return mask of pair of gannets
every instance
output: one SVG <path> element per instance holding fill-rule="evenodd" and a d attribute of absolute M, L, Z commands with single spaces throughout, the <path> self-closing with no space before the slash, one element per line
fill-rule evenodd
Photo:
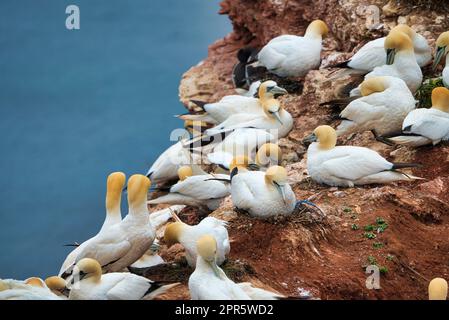
<path fill-rule="evenodd" d="M 177 283 L 163 286 L 144 277 L 125 272 L 115 272 L 106 274 L 102 274 L 102 268 L 99 262 L 94 259 L 88 258 L 83 258 L 76 265 L 76 274 L 74 274 L 74 280 L 70 287 L 69 300 L 131 300 L 150 299 L 165 292 L 169 289 L 179 284 Z"/>
<path fill-rule="evenodd" d="M 59 300 L 64 299 L 52 292 L 45 282 L 41 279 L 36 277 L 32 277 L 22 281 L 10 279 L 0 279 L 0 300 Z"/>
<path fill-rule="evenodd" d="M 404 81 L 399 78 L 387 76 L 381 77 L 372 77 L 362 82 L 360 86 L 362 97 L 352 101 L 340 114 L 342 121 L 337 130 L 337 136 L 358 132 L 371 131 L 378 137 L 387 136 L 401 132 L 402 122 L 409 112 L 415 108 L 416 101 Z"/>
<path fill-rule="evenodd" d="M 70 262 L 68 267 L 61 270 L 63 277 L 67 277 L 71 275 L 74 264 L 84 258 L 92 258 L 98 261 L 102 267 L 104 272 L 115 272 L 120 271 L 134 263 L 146 253 L 150 248 L 156 236 L 154 227 L 151 223 L 147 205 L 147 194 L 151 183 L 149 179 L 142 175 L 132 175 L 128 182 L 128 200 L 129 210 L 128 214 L 124 219 L 117 223 L 112 225 L 105 230 L 81 245 L 80 245 L 74 262 Z M 118 195 L 112 202 L 113 205 L 119 206 Z"/>
<path fill-rule="evenodd" d="M 449 89 L 442 87 L 438 87 L 432 90 L 432 107 L 429 109 L 421 108 L 411 111 L 406 117 L 402 125 L 402 129 L 403 135 L 390 138 L 388 140 L 394 143 L 404 145 L 416 147 L 429 144 L 435 145 L 444 140 L 449 140 Z"/>
<path fill-rule="evenodd" d="M 178 170 L 179 182 L 172 186 L 168 194 L 149 201 L 148 204 L 180 204 L 198 207 L 206 211 L 217 209 L 222 200 L 230 194 L 230 188 L 228 183 L 222 181 L 210 180 L 215 178 L 225 180 L 229 179 L 229 175 L 219 174 L 210 174 L 194 175 L 190 166 L 183 166 Z"/>
<path fill-rule="evenodd" d="M 207 234 L 214 236 L 217 244 L 216 263 L 220 266 L 225 260 L 230 251 L 230 243 L 227 228 L 227 222 L 213 217 L 205 217 L 198 225 L 187 225 L 177 218 L 176 222 L 168 224 L 165 230 L 164 236 L 164 240 L 168 247 L 169 247 L 179 242 L 183 246 L 186 252 L 186 259 L 190 267 L 195 267 L 197 259 L 197 254 L 196 243 L 198 239 Z"/>
<path fill-rule="evenodd" d="M 252 217 L 263 218 L 280 215 L 289 215 L 294 211 L 296 204 L 296 199 L 295 195 L 287 181 L 287 173 L 286 169 L 280 166 L 271 166 L 265 172 L 259 171 L 248 171 L 249 159 L 245 156 L 236 156 L 230 166 L 231 174 L 231 196 L 233 204 L 237 209 L 245 211 Z"/>
<path fill-rule="evenodd" d="M 442 33 L 438 38 L 436 42 L 436 48 L 437 46 L 436 55 L 434 61 L 433 68 L 435 69 L 437 65 L 438 65 L 445 55 L 446 57 L 445 67 L 443 70 L 442 76 L 443 82 L 446 87 L 449 87 L 449 35 L 449 31 Z"/>
<path fill-rule="evenodd" d="M 416 60 L 412 41 L 408 35 L 403 32 L 396 30 L 392 30 L 386 38 L 384 44 L 386 52 L 386 64 L 375 68 L 369 73 L 365 75 L 365 79 L 380 76 L 391 76 L 399 78 L 405 82 L 412 93 L 415 93 L 421 85 L 423 77 L 421 69 Z M 360 96 L 360 86 L 359 88 L 353 89 L 350 94 L 352 96 Z"/>
<path fill-rule="evenodd" d="M 387 55 L 385 51 L 385 46 L 386 37 L 382 37 L 368 42 L 362 47 L 348 60 L 335 66 L 338 67 L 346 67 L 357 70 L 368 72 L 372 71 L 373 69 L 384 65 L 387 60 Z M 421 35 L 417 33 L 407 25 L 403 24 L 399 24 L 391 30 L 392 32 L 399 31 L 404 33 L 409 36 L 413 44 L 413 49 L 417 63 L 421 68 L 429 64 L 432 58 L 431 49 L 426 39 Z"/>
<path fill-rule="evenodd" d="M 196 241 L 197 258 L 195 271 L 190 276 L 188 284 L 191 297 L 192 300 L 273 300 L 285 298 L 280 294 L 254 287 L 249 283 L 241 283 L 237 284 L 228 278 L 222 269 L 218 266 L 216 261 L 217 251 L 217 240 L 211 235 L 204 235 Z"/>
<path fill-rule="evenodd" d="M 448 284 L 446 280 L 442 278 L 434 278 L 434 279 L 430 281 L 428 288 L 429 298 L 429 300 L 445 300 L 447 299 L 448 291 Z"/>
<path fill-rule="evenodd" d="M 311 136 L 304 140 L 314 142 L 308 147 L 307 158 L 307 167 L 310 177 L 317 182 L 333 186 L 352 187 L 356 185 L 379 183 L 385 183 L 402 180 L 409 181 L 422 178 L 415 177 L 401 172 L 396 169 L 418 166 L 416 164 L 394 163 L 388 161 L 374 151 L 365 147 L 347 146 L 336 146 L 337 136 L 336 131 L 330 126 L 325 125 L 317 127 Z"/>
<path fill-rule="evenodd" d="M 204 109 L 205 113 L 201 114 L 189 114 L 181 115 L 180 118 L 184 120 L 197 120 L 215 124 L 221 123 L 233 115 L 241 113 L 258 114 L 263 114 L 264 108 L 268 108 L 273 99 L 277 96 L 287 94 L 286 90 L 278 86 L 276 82 L 271 80 L 269 80 L 260 84 L 257 90 L 259 98 L 243 96 L 241 95 L 230 95 L 223 97 L 219 102 L 206 104 L 201 106 L 201 102 L 195 102 Z"/>
<path fill-rule="evenodd" d="M 296 77 L 305 76 L 308 71 L 318 68 L 321 60 L 320 56 L 322 48 L 322 38 L 327 35 L 329 30 L 326 24 L 320 20 L 314 20 L 308 27 L 303 37 L 292 35 L 282 35 L 274 38 L 267 43 L 260 51 L 257 56 L 258 64 L 264 66 L 270 72 L 282 77 Z"/>

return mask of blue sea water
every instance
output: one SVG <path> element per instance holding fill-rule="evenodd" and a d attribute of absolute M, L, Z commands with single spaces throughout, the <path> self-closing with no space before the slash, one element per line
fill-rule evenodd
<path fill-rule="evenodd" d="M 169 144 L 169 132 L 183 124 L 172 116 L 184 111 L 178 99 L 178 84 L 183 72 L 207 56 L 207 46 L 230 31 L 231 25 L 226 17 L 217 15 L 219 0 L 75 0 L 71 1 L 51 0 L 1 0 L 0 5 L 0 209 L 0 278 L 23 279 L 30 276 L 45 277 L 56 273 L 69 250 L 64 244 L 87 239 L 98 231 L 104 219 L 104 203 L 105 179 L 110 172 L 120 170 L 128 174 L 145 173 L 148 167 Z M 66 30 L 66 7 L 71 4 L 79 5 L 81 15 L 80 30 Z"/>

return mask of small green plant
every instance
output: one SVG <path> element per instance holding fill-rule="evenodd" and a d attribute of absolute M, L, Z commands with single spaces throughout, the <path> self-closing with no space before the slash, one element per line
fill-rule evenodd
<path fill-rule="evenodd" d="M 346 213 L 348 213 L 352 212 L 352 209 L 348 207 L 346 207 L 342 210 Z"/>
<path fill-rule="evenodd" d="M 385 245 L 381 242 L 375 242 L 374 241 L 373 246 L 375 249 L 379 249 L 383 247 Z"/>
<path fill-rule="evenodd" d="M 381 217 L 377 217 L 376 220 L 376 224 L 381 225 L 381 224 L 385 224 L 387 222 Z"/>
<path fill-rule="evenodd" d="M 388 254 L 387 253 L 386 259 L 389 261 L 393 261 L 394 257 L 394 255 Z"/>
<path fill-rule="evenodd" d="M 365 232 L 364 235 L 365 238 L 370 239 L 375 239 L 376 237 L 376 235 L 374 233 L 370 232 Z"/>
<path fill-rule="evenodd" d="M 367 257 L 367 261 L 369 264 L 370 265 L 376 265 L 377 267 L 377 262 L 376 258 L 370 255 L 370 256 Z"/>
<path fill-rule="evenodd" d="M 388 268 L 385 266 L 380 266 L 379 268 L 379 272 L 382 274 L 386 274 L 388 272 Z"/>
<path fill-rule="evenodd" d="M 415 95 L 415 99 L 419 101 L 417 107 L 418 108 L 429 108 L 432 106 L 431 97 L 431 93 L 434 88 L 444 86 L 442 79 L 443 78 L 429 78 L 431 79 L 426 79 L 421 86 L 417 91 Z"/>
<path fill-rule="evenodd" d="M 352 230 L 358 230 L 359 228 L 360 227 L 356 224 L 352 224 L 351 227 Z"/>
<path fill-rule="evenodd" d="M 366 225 L 364 228 L 365 231 L 373 231 L 375 230 L 375 226 L 371 225 Z"/>

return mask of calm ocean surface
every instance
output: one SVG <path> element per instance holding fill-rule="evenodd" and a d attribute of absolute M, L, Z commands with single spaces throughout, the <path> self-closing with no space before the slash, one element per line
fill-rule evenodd
<path fill-rule="evenodd" d="M 128 174 L 145 173 L 152 161 L 170 144 L 169 132 L 183 124 L 172 116 L 185 111 L 178 99 L 178 84 L 183 72 L 207 56 L 207 46 L 230 31 L 231 25 L 226 17 L 217 15 L 219 0 L 76 0 L 72 1 L 50 0 L 1 0 L 0 5 L 0 157 L 0 278 L 12 278 L 23 279 L 30 276 L 46 277 L 57 273 L 62 262 L 69 251 L 63 244 L 83 241 L 98 231 L 104 219 L 104 197 L 106 176 L 111 172 L 120 170 Z M 65 8 L 70 4 L 78 5 L 81 12 L 81 30 L 68 31 L 65 27 Z"/>

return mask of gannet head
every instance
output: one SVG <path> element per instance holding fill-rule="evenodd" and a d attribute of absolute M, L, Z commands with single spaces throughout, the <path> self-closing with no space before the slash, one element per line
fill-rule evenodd
<path fill-rule="evenodd" d="M 217 245 L 216 240 L 213 236 L 209 235 L 204 235 L 198 239 L 197 244 L 197 251 L 200 256 L 207 262 L 215 262 L 215 260 L 217 249 Z"/>
<path fill-rule="evenodd" d="M 79 272 L 79 281 L 89 278 L 93 279 L 95 281 L 99 281 L 101 278 L 102 273 L 102 269 L 101 266 L 97 260 L 89 258 L 84 258 L 79 261 L 76 265 L 77 268 Z"/>
<path fill-rule="evenodd" d="M 434 278 L 434 279 L 430 281 L 428 289 L 429 296 L 429 300 L 446 300 L 447 298 L 448 288 L 448 284 L 446 280 L 442 278 Z"/>
<path fill-rule="evenodd" d="M 448 54 L 449 50 L 449 31 L 448 31 L 441 33 L 436 42 L 436 52 L 433 65 L 433 69 L 435 70 L 437 66 L 443 57 Z"/>
<path fill-rule="evenodd" d="M 318 148 L 322 150 L 329 150 L 335 147 L 337 139 L 337 135 L 335 130 L 331 127 L 327 125 L 322 125 L 318 127 L 317 127 L 312 134 L 303 140 L 305 142 L 318 142 Z"/>
<path fill-rule="evenodd" d="M 147 197 L 148 191 L 151 185 L 150 179 L 143 175 L 137 174 L 130 177 L 128 181 L 128 202 L 130 209 L 138 210 L 139 208 L 146 207 Z"/>
<path fill-rule="evenodd" d="M 175 223 L 170 223 L 166 226 L 164 234 L 164 240 L 168 247 L 170 247 L 175 244 L 179 242 L 179 239 L 182 232 L 186 225 L 184 223 L 180 222 L 173 222 Z"/>
<path fill-rule="evenodd" d="M 120 211 L 120 207 L 122 191 L 125 185 L 126 177 L 124 173 L 120 172 L 114 172 L 109 175 L 107 179 L 106 205 L 106 208 L 108 212 L 116 211 Z"/>
<path fill-rule="evenodd" d="M 449 114 L 449 89 L 448 89 L 444 87 L 438 87 L 433 89 L 431 97 L 432 101 L 432 108 L 434 108 L 440 110 L 444 112 L 448 112 Z"/>
<path fill-rule="evenodd" d="M 44 288 L 46 286 L 44 281 L 41 279 L 37 277 L 30 277 L 23 282 L 26 284 L 35 287 L 39 287 Z"/>
<path fill-rule="evenodd" d="M 286 201 L 285 188 L 285 187 L 287 183 L 287 172 L 285 168 L 280 166 L 272 166 L 266 171 L 265 176 L 265 182 L 268 184 L 274 185 L 282 197 L 282 198 L 284 202 Z"/>
<path fill-rule="evenodd" d="M 266 166 L 274 163 L 279 165 L 282 159 L 282 151 L 278 145 L 273 143 L 265 143 L 257 152 L 255 161 L 257 165 L 262 166 Z"/>
<path fill-rule="evenodd" d="M 276 120 L 277 121 L 282 125 L 283 125 L 282 118 L 281 120 L 280 113 L 282 110 L 281 104 L 280 104 L 279 100 L 275 99 L 270 99 L 262 102 L 262 107 L 263 105 L 264 110 L 268 117 Z"/>
<path fill-rule="evenodd" d="M 321 20 L 317 19 L 310 23 L 306 31 L 306 36 L 317 37 L 324 37 L 328 35 L 329 29 L 325 22 Z"/>
<path fill-rule="evenodd" d="M 393 28 L 392 28 L 390 32 L 393 31 L 397 31 L 405 33 L 407 35 L 412 39 L 416 36 L 416 32 L 409 26 L 406 24 L 398 24 L 398 25 Z"/>
<path fill-rule="evenodd" d="M 413 53 L 414 51 L 413 45 L 412 41 L 408 35 L 403 32 L 396 30 L 392 30 L 386 38 L 384 44 L 385 49 L 387 54 L 387 59 L 386 64 L 389 65 L 393 64 L 395 56 L 398 52 L 409 52 Z"/>
<path fill-rule="evenodd" d="M 247 171 L 249 167 L 250 163 L 250 161 L 248 157 L 243 155 L 238 155 L 233 158 L 229 166 L 230 173 L 236 169 L 240 171 Z"/>
<path fill-rule="evenodd" d="M 386 78 L 384 77 L 374 77 L 364 80 L 361 84 L 361 92 L 362 96 L 367 96 L 373 93 L 380 92 L 384 91 L 386 88 Z"/>
<path fill-rule="evenodd" d="M 260 84 L 258 91 L 259 98 L 262 100 L 265 99 L 272 99 L 280 95 L 284 95 L 288 93 L 284 88 L 278 86 L 276 82 L 271 80 L 269 80 Z"/>
<path fill-rule="evenodd" d="M 67 287 L 65 286 L 67 285 L 66 281 L 62 278 L 58 276 L 52 276 L 45 279 L 45 283 L 50 290 L 53 291 L 61 293 L 59 294 L 67 295 L 68 291 Z"/>
<path fill-rule="evenodd" d="M 178 170 L 178 176 L 180 181 L 184 181 L 187 178 L 193 175 L 193 171 L 191 167 L 189 166 L 181 166 Z"/>

